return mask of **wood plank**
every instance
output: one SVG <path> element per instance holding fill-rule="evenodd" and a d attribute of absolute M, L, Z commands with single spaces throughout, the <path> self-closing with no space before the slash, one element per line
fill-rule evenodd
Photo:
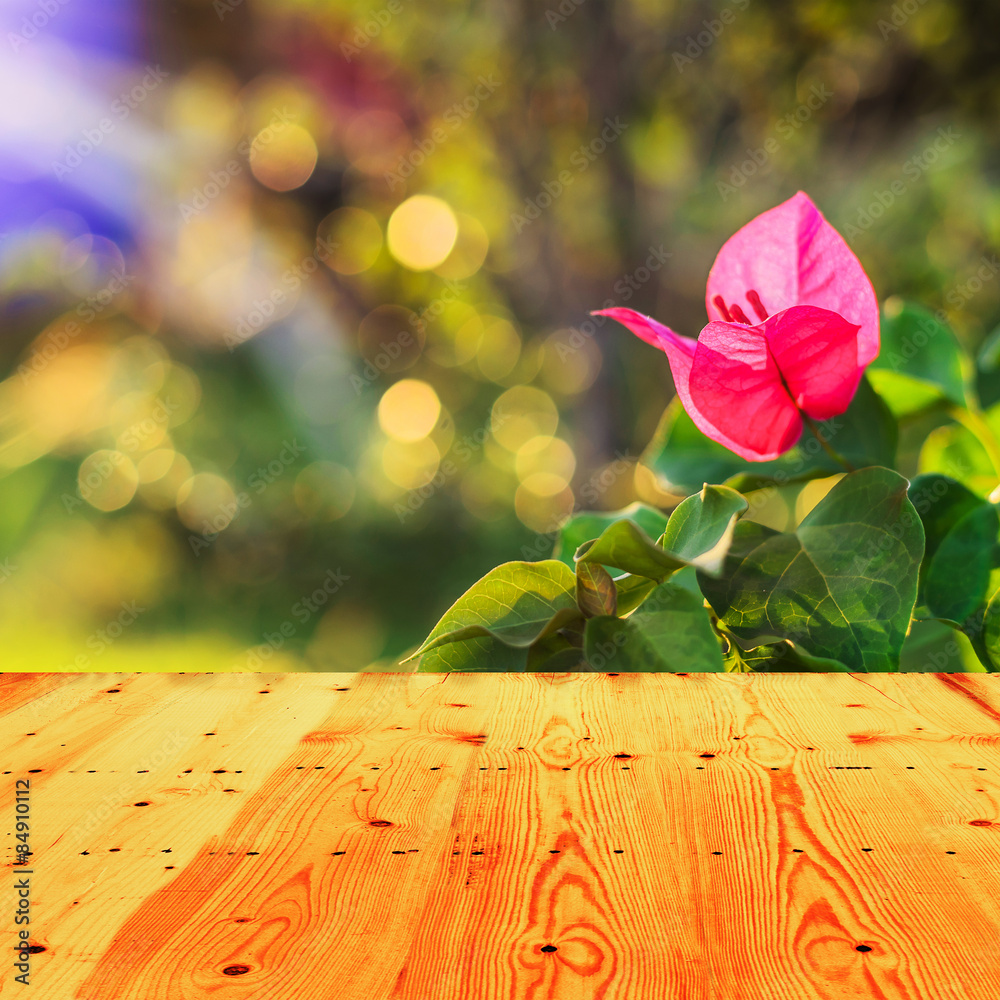
<path fill-rule="evenodd" d="M 224 993 L 242 1000 L 296 1000 L 330 995 L 347 1000 L 666 1000 L 837 1000 L 864 996 L 897 1000 L 979 1000 L 1000 995 L 1000 688 L 994 675 L 420 674 L 226 674 L 28 675 L 0 678 L 0 731 L 9 830 L 13 830 L 13 780 L 31 780 L 32 890 L 32 995 L 55 1000 L 195 1000 Z M 8 914 L 17 905 L 9 877 L 0 896 Z M 0 981 L 0 997 L 21 988 L 9 970 Z M 6 864 L 13 869 L 13 837 L 5 837 Z"/>

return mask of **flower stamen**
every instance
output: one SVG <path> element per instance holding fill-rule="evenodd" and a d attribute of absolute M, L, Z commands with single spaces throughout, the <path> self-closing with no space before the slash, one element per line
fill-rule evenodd
<path fill-rule="evenodd" d="M 712 301 L 726 322 L 733 322 L 729 312 L 721 295 L 715 295 Z"/>
<path fill-rule="evenodd" d="M 768 319 L 768 314 L 762 303 L 758 293 L 754 290 L 750 290 L 746 292 L 746 297 L 760 320 L 763 321 Z"/>
<path fill-rule="evenodd" d="M 752 325 L 740 307 L 734 303 L 730 308 L 733 317 L 733 321 L 746 325 Z"/>

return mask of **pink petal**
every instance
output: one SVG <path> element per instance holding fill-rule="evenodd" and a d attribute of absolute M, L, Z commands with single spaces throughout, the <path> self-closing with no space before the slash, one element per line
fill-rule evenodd
<path fill-rule="evenodd" d="M 709 317 L 725 317 L 713 300 L 719 295 L 728 307 L 735 303 L 752 322 L 760 318 L 746 292 L 755 290 L 769 316 L 796 305 L 810 305 L 829 310 L 860 326 L 857 341 L 857 365 L 863 368 L 879 353 L 879 316 L 876 295 L 862 266 L 841 236 L 825 219 L 808 196 L 800 191 L 787 201 L 759 215 L 733 235 L 721 248 L 709 275 L 705 301 Z"/>
<path fill-rule="evenodd" d="M 666 351 L 677 393 L 687 413 L 701 432 L 750 462 L 773 459 L 792 446 L 801 434 L 802 424 L 797 410 L 781 383 L 776 364 L 768 353 L 766 339 L 761 329 L 726 323 L 708 324 L 698 341 L 683 337 L 649 317 L 630 309 L 620 307 L 594 312 L 617 320 L 642 339 Z M 700 353 L 702 366 L 694 389 L 693 367 Z M 725 328 L 717 339 L 713 339 L 712 327 Z M 734 357 L 724 356 L 731 351 Z"/>
<path fill-rule="evenodd" d="M 833 312 L 812 306 L 795 306 L 772 316 L 762 324 L 768 347 L 796 404 L 812 418 L 822 420 L 841 414 L 847 409 L 855 393 L 863 371 L 857 361 L 859 327 Z"/>
<path fill-rule="evenodd" d="M 703 329 L 698 339 L 689 380 L 689 395 L 695 411 L 684 404 L 694 421 L 704 433 L 748 461 L 762 461 L 774 459 L 794 445 L 801 435 L 803 426 L 799 411 L 783 384 L 778 365 L 770 351 L 764 327 L 713 321 Z"/>

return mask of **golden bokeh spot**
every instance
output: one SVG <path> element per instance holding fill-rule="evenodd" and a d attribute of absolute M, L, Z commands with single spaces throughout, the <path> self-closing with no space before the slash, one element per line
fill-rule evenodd
<path fill-rule="evenodd" d="M 550 472 L 534 472 L 523 478 L 521 485 L 523 489 L 539 497 L 552 497 L 566 490 L 569 484 L 566 478 L 556 473 Z"/>
<path fill-rule="evenodd" d="M 638 462 L 634 467 L 633 483 L 635 494 L 637 499 L 656 507 L 665 508 L 672 508 L 678 505 L 685 497 L 681 494 L 674 493 L 664 488 L 652 470 L 647 466 Z"/>
<path fill-rule="evenodd" d="M 167 445 L 169 409 L 161 400 L 142 392 L 131 392 L 123 395 L 113 402 L 109 409 L 109 425 L 116 438 L 115 443 L 118 449 L 127 453 L 141 453 Z"/>
<path fill-rule="evenodd" d="M 523 482 L 536 473 L 553 473 L 567 483 L 572 479 L 576 466 L 576 459 L 572 449 L 565 440 L 545 435 L 539 435 L 526 442 L 516 453 L 515 468 L 519 479 Z"/>
<path fill-rule="evenodd" d="M 456 241 L 458 233 L 458 223 L 454 213 L 447 203 L 440 199 L 429 195 L 414 195 L 399 205 L 391 215 L 387 227 L 387 241 L 389 250 L 395 259 L 409 269 L 416 271 L 428 270 L 441 264 L 449 255 Z"/>
<path fill-rule="evenodd" d="M 156 482 L 166 476 L 175 462 L 177 454 L 172 448 L 161 448 L 149 452 L 136 464 L 139 484 L 144 485 Z"/>
<path fill-rule="evenodd" d="M 390 437 L 403 442 L 413 442 L 427 437 L 435 427 L 441 414 L 441 403 L 435 391 L 428 383 L 414 379 L 404 379 L 392 385 L 383 395 L 378 405 L 378 420 L 383 432 Z"/>
<path fill-rule="evenodd" d="M 91 454 L 84 459 L 78 471 L 78 488 L 80 496 L 92 506 L 101 511 L 112 511 L 124 507 L 132 500 L 138 485 L 138 473 L 131 459 L 118 450 L 102 449 Z"/>
<path fill-rule="evenodd" d="M 142 500 L 151 508 L 164 511 L 175 507 L 179 489 L 194 475 L 189 461 L 184 455 L 168 449 L 160 449 L 143 456 L 137 466 L 140 481 L 139 494 Z"/>
<path fill-rule="evenodd" d="M 449 280 L 463 280 L 470 277 L 479 271 L 485 261 L 489 248 L 489 238 L 483 225 L 475 217 L 462 213 L 457 213 L 458 233 L 454 246 L 443 262 L 433 269 L 435 273 Z"/>
<path fill-rule="evenodd" d="M 187 421 L 195 412 L 200 404 L 202 391 L 199 378 L 190 368 L 175 362 L 169 367 L 161 390 L 158 394 L 168 412 L 167 427 L 176 427 Z"/>
<path fill-rule="evenodd" d="M 536 492 L 525 484 L 521 484 L 516 491 L 514 504 L 517 517 L 530 529 L 542 533 L 555 532 L 573 511 L 575 503 L 572 491 L 567 487 L 557 492 L 546 495 Z"/>
<path fill-rule="evenodd" d="M 150 394 L 158 392 L 164 384 L 171 366 L 170 358 L 165 349 L 159 341 L 147 336 L 137 335 L 128 338 L 118 345 L 110 359 L 112 376 L 115 382 L 131 387 L 134 391 Z"/>
<path fill-rule="evenodd" d="M 463 504 L 469 512 L 482 521 L 489 522 L 501 519 L 507 512 L 510 503 L 508 481 L 505 477 L 498 475 L 495 470 L 485 463 L 479 463 L 463 475 L 459 487 L 460 496 Z"/>
<path fill-rule="evenodd" d="M 255 137 L 250 148 L 250 165 L 253 175 L 261 184 L 275 191 L 284 192 L 298 188 L 307 181 L 312 174 L 318 159 L 318 149 L 312 136 L 302 125 L 280 123 L 266 125 Z"/>
<path fill-rule="evenodd" d="M 326 216 L 319 225 L 317 232 L 323 251 L 322 259 L 324 264 L 338 274 L 353 275 L 366 271 L 375 263 L 383 244 L 383 233 L 376 218 L 368 212 L 354 207 L 343 207 Z"/>
<path fill-rule="evenodd" d="M 491 415 L 491 428 L 494 438 L 508 451 L 516 453 L 529 441 L 536 436 L 553 436 L 558 426 L 559 416 L 555 403 L 546 392 L 535 386 L 514 386 L 501 394 L 493 404 Z"/>
<path fill-rule="evenodd" d="M 240 511 L 233 488 L 225 478 L 213 473 L 203 472 L 190 477 L 178 490 L 176 499 L 177 513 L 183 524 L 191 530 L 207 535 L 225 530 Z"/>
<path fill-rule="evenodd" d="M 518 362 L 521 350 L 521 339 L 513 325 L 507 320 L 490 316 L 483 316 L 483 330 L 476 354 L 476 359 L 480 372 L 491 381 L 499 381 L 511 373 Z"/>
<path fill-rule="evenodd" d="M 455 332 L 450 362 L 456 365 L 464 364 L 476 358 L 485 333 L 484 317 L 477 314 L 472 316 L 460 325 Z"/>
<path fill-rule="evenodd" d="M 296 478 L 293 491 L 296 505 L 307 516 L 318 520 L 331 521 L 341 518 L 350 510 L 355 498 L 356 489 L 353 474 L 344 466 L 328 461 L 317 461 L 304 468 Z"/>
<path fill-rule="evenodd" d="M 407 490 L 417 489 L 431 483 L 438 471 L 442 454 L 432 439 L 426 437 L 418 440 L 406 442 L 391 439 L 384 444 L 382 451 L 382 467 L 387 478 L 396 485 Z"/>

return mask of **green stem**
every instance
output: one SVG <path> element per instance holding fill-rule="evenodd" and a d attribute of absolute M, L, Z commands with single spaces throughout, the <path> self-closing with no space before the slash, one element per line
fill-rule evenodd
<path fill-rule="evenodd" d="M 846 459 L 835 450 L 832 447 L 822 434 L 814 420 L 804 412 L 800 411 L 803 421 L 827 453 L 850 473 L 856 471 L 854 466 Z"/>

